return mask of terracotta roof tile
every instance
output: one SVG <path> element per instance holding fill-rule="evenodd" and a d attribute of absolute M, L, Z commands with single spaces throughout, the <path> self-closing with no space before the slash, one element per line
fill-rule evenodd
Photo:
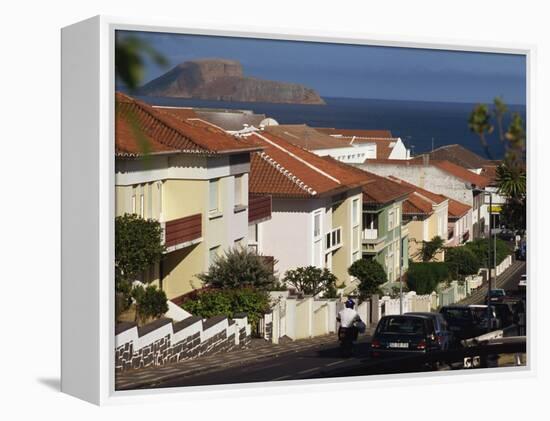
<path fill-rule="evenodd" d="M 433 213 L 433 203 L 415 192 L 412 192 L 404 202 L 402 211 L 404 216 L 429 215 Z"/>
<path fill-rule="evenodd" d="M 374 205 L 381 205 L 403 199 L 414 190 L 409 187 L 402 185 L 391 180 L 389 178 L 383 177 L 337 160 L 329 156 L 325 156 L 324 159 L 331 161 L 338 165 L 349 168 L 351 171 L 355 171 L 362 174 L 368 179 L 368 183 L 363 186 L 363 203 Z"/>
<path fill-rule="evenodd" d="M 465 215 L 472 207 L 468 205 L 449 198 L 448 210 L 448 214 L 449 218 L 456 219 L 458 219 Z"/>
<path fill-rule="evenodd" d="M 449 199 L 446 196 L 435 193 L 424 189 L 411 183 L 406 182 L 406 181 L 390 175 L 388 178 L 402 185 L 410 188 L 418 193 L 423 196 L 437 204 L 440 204 Z"/>
<path fill-rule="evenodd" d="M 344 191 L 361 186 L 368 181 L 363 174 L 338 165 L 301 148 L 270 133 L 259 133 L 255 132 L 245 137 L 254 144 L 262 147 L 264 152 L 253 155 L 250 178 L 250 192 L 294 197 L 310 197 L 331 192 Z"/>
<path fill-rule="evenodd" d="M 188 153 L 213 154 L 235 152 L 239 151 L 243 152 L 260 149 L 247 142 L 239 141 L 227 133 L 213 127 L 199 127 L 189 123 L 181 114 L 173 109 L 158 109 L 121 93 L 116 93 L 115 150 L 116 155 L 120 157 L 133 157 L 149 153 Z"/>
<path fill-rule="evenodd" d="M 393 176 L 389 176 L 389 178 L 396 182 L 400 183 L 405 186 L 409 186 L 415 190 L 418 194 L 436 203 L 441 203 L 446 200 L 448 200 L 448 218 L 458 219 L 467 213 L 471 208 L 469 205 L 459 202 L 444 195 L 434 193 L 425 189 L 424 189 Z"/>

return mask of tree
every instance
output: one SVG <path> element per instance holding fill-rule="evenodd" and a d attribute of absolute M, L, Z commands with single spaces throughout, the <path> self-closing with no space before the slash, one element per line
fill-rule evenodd
<path fill-rule="evenodd" d="M 160 290 L 154 285 L 149 285 L 145 288 L 141 285 L 137 285 L 132 288 L 131 295 L 135 302 L 136 314 L 136 321 L 139 320 L 144 322 L 151 318 L 158 318 L 165 314 L 168 310 L 167 297 L 164 291 Z"/>
<path fill-rule="evenodd" d="M 444 244 L 444 240 L 439 236 L 435 236 L 429 241 L 422 241 L 422 247 L 419 253 L 422 261 L 425 262 L 431 261 L 439 251 L 443 248 Z"/>
<path fill-rule="evenodd" d="M 143 79 L 145 65 L 145 61 L 149 59 L 159 66 L 166 67 L 168 62 L 165 56 L 159 52 L 147 42 L 137 36 L 117 32 L 115 43 L 115 73 L 117 78 L 131 91 L 137 88 Z"/>
<path fill-rule="evenodd" d="M 153 265 L 159 262 L 165 249 L 162 243 L 162 229 L 159 222 L 151 219 L 146 220 L 134 214 L 125 214 L 115 218 L 115 286 L 117 297 L 116 301 L 117 307 L 116 312 L 117 316 L 123 311 L 128 308 L 131 303 L 131 285 L 142 273 Z"/>
<path fill-rule="evenodd" d="M 468 123 L 470 130 L 478 135 L 482 144 L 485 154 L 489 160 L 493 159 L 492 155 L 490 151 L 488 143 L 486 139 L 486 134 L 491 134 L 495 128 L 490 124 L 490 116 L 487 105 L 483 104 L 478 104 L 474 109 L 470 115 L 469 121 Z"/>
<path fill-rule="evenodd" d="M 234 247 L 226 252 L 223 256 L 217 257 L 209 268 L 208 272 L 196 276 L 208 286 L 216 288 L 232 288 L 253 287 L 264 290 L 270 289 L 275 284 L 276 280 L 272 269 L 263 256 L 250 251 L 246 248 L 240 247 Z"/>
<path fill-rule="evenodd" d="M 309 266 L 305 267 L 300 267 L 286 272 L 282 282 L 292 287 L 306 295 L 311 295 L 315 296 L 321 293 L 330 295 L 334 295 L 336 288 L 336 283 L 337 279 L 335 275 L 330 272 L 327 268 L 321 269 L 314 266 Z"/>
<path fill-rule="evenodd" d="M 503 125 L 503 117 L 507 114 L 508 110 L 507 106 L 501 97 L 494 97 L 494 113 L 498 128 L 500 141 L 503 143 L 505 140 Z"/>
<path fill-rule="evenodd" d="M 496 168 L 496 178 L 499 194 L 503 195 L 512 200 L 520 201 L 525 198 L 527 186 L 526 179 L 526 175 L 525 171 L 522 167 L 511 165 L 506 162 Z"/>
<path fill-rule="evenodd" d="M 367 297 L 379 292 L 379 286 L 387 282 L 387 276 L 382 265 L 375 260 L 358 259 L 348 269 L 348 273 L 352 276 L 356 277 L 360 281 L 359 290 L 363 297 Z"/>
<path fill-rule="evenodd" d="M 464 276 L 475 274 L 479 271 L 481 264 L 480 258 L 473 253 L 472 250 L 464 246 L 452 247 L 446 249 L 445 257 L 445 261 L 450 268 L 452 272 L 456 272 L 457 275 Z"/>

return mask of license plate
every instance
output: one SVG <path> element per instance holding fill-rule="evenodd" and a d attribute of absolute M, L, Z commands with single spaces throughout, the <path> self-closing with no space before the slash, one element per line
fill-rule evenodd
<path fill-rule="evenodd" d="M 394 343 L 389 343 L 389 348 L 400 348 L 400 349 L 404 348 L 408 348 L 409 346 L 409 344 L 407 343 L 400 343 L 392 342 Z"/>

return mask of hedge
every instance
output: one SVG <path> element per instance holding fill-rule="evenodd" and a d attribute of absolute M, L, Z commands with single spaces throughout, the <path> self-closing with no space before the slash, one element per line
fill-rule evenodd
<path fill-rule="evenodd" d="M 434 291 L 439 283 L 449 279 L 450 273 L 448 265 L 444 262 L 415 262 L 410 264 L 407 275 L 407 282 L 409 290 L 414 291 L 419 295 L 430 294 Z"/>
<path fill-rule="evenodd" d="M 238 313 L 246 313 L 254 331 L 258 322 L 265 312 L 269 311 L 269 295 L 264 291 L 252 288 L 240 288 L 238 289 L 210 289 L 202 291 L 200 290 L 190 296 L 182 303 L 181 307 L 192 314 L 204 318 L 209 318 L 214 316 L 223 315 L 231 318 Z"/>

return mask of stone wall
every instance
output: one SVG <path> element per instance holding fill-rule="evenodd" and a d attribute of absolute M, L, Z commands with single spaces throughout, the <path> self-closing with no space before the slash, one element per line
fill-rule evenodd
<path fill-rule="evenodd" d="M 115 345 L 115 371 L 119 372 L 153 366 L 161 366 L 171 363 L 227 351 L 237 348 L 247 347 L 250 342 L 251 328 L 246 315 L 241 314 L 232 319 L 222 316 L 218 316 L 204 320 L 199 317 L 190 317 L 175 323 L 170 319 L 160 319 L 141 327 L 133 323 L 119 323 L 116 328 Z"/>

